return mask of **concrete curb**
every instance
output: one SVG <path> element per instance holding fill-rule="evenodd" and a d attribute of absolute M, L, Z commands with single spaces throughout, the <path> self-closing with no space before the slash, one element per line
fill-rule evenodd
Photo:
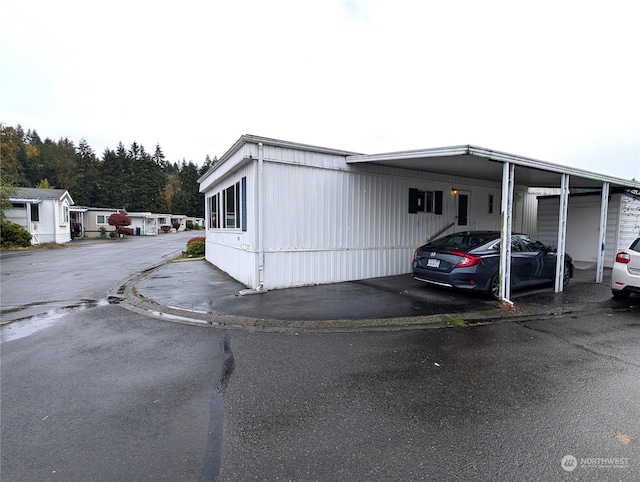
<path fill-rule="evenodd" d="M 109 303 L 116 303 L 125 308 L 143 315 L 166 321 L 191 325 L 236 330 L 244 330 L 257 332 L 300 333 L 342 332 L 395 331 L 428 329 L 450 327 L 467 327 L 504 321 L 521 322 L 590 313 L 613 309 L 610 302 L 581 303 L 558 305 L 518 304 L 514 307 L 477 311 L 393 318 L 363 319 L 326 319 L 298 321 L 271 319 L 265 319 L 189 310 L 177 307 L 165 306 L 140 294 L 135 285 L 144 277 L 164 265 L 166 261 L 150 267 L 130 277 L 117 286 L 109 295 Z M 178 262 L 194 261 L 201 258 L 180 260 Z"/>

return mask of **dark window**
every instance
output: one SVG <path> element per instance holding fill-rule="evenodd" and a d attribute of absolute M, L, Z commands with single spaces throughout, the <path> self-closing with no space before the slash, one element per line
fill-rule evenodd
<path fill-rule="evenodd" d="M 511 239 L 511 252 L 522 252 L 523 250 L 522 246 L 518 240 L 517 236 L 512 236 Z"/>
<path fill-rule="evenodd" d="M 458 249 L 467 251 L 476 248 L 485 244 L 496 238 L 496 235 L 490 233 L 484 234 L 481 232 L 466 232 L 464 233 L 456 233 L 439 238 L 429 244 L 429 246 L 448 249 Z"/>
<path fill-rule="evenodd" d="M 39 205 L 37 204 L 32 204 L 31 207 L 31 220 L 32 222 L 36 222 L 39 221 Z"/>
<path fill-rule="evenodd" d="M 545 251 L 545 245 L 538 240 L 530 236 L 525 235 L 520 237 L 520 239 L 524 246 L 524 250 L 528 252 L 541 252 Z"/>
<path fill-rule="evenodd" d="M 409 203 L 408 212 L 412 214 L 414 214 L 418 212 L 418 195 L 419 191 L 418 190 L 413 188 L 409 188 Z"/>
<path fill-rule="evenodd" d="M 493 213 L 494 201 L 494 196 L 493 194 L 489 194 L 488 197 L 488 213 L 491 214 Z"/>
<path fill-rule="evenodd" d="M 434 194 L 434 214 L 439 214 L 440 216 L 443 212 L 443 191 L 435 191 Z"/>
<path fill-rule="evenodd" d="M 411 188 L 409 190 L 409 213 L 430 212 L 437 214 L 442 214 L 442 191 L 423 191 Z"/>
<path fill-rule="evenodd" d="M 523 250 L 522 244 L 520 242 L 517 237 L 518 236 L 512 236 L 511 239 L 511 252 L 522 252 Z M 500 246 L 501 244 L 502 243 L 498 242 L 490 249 L 495 249 L 496 251 L 500 250 Z"/>
<path fill-rule="evenodd" d="M 241 206 L 241 211 L 242 231 L 247 231 L 247 206 L 246 183 L 246 177 L 243 177 L 241 181 L 241 195 L 242 199 Z"/>
<path fill-rule="evenodd" d="M 219 217 L 218 216 L 218 201 L 220 195 L 216 194 L 208 198 L 209 202 L 209 228 L 219 228 L 218 221 Z"/>

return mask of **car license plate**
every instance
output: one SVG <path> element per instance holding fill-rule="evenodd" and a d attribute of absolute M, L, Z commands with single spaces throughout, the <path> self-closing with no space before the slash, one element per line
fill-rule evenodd
<path fill-rule="evenodd" d="M 440 260 L 436 259 L 428 259 L 427 262 L 427 266 L 429 267 L 433 267 L 438 268 L 440 265 Z"/>

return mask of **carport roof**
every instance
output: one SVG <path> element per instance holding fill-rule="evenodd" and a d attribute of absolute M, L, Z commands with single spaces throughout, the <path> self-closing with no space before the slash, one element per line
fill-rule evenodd
<path fill-rule="evenodd" d="M 581 188 L 600 189 L 605 181 L 612 187 L 640 189 L 640 182 L 618 178 L 530 158 L 515 155 L 471 145 L 456 146 L 404 151 L 370 155 L 348 155 L 346 159 L 348 164 L 366 163 L 415 170 L 501 182 L 503 173 L 503 164 L 507 162 L 515 165 L 515 183 L 532 187 L 540 187 L 557 188 L 561 187 L 562 174 L 570 175 L 570 188 Z"/>

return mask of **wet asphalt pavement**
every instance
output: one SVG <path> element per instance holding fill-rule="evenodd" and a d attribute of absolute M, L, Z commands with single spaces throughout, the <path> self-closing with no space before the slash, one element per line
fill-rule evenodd
<path fill-rule="evenodd" d="M 2 480 L 486 480 L 640 480 L 639 441 L 639 297 L 613 303 L 607 283 L 594 284 L 594 272 L 579 270 L 566 292 L 556 295 L 551 287 L 514 294 L 515 310 L 506 310 L 481 297 L 432 288 L 405 275 L 350 283 L 270 291 L 260 295 L 238 296 L 242 286 L 202 260 L 166 262 L 189 235 L 141 239 L 106 244 L 82 243 L 73 251 L 3 254 L 3 317 L 30 315 L 34 302 L 55 310 L 2 326 Z M 56 270 L 70 259 L 81 266 L 80 257 L 101 261 L 101 275 Z M 461 321 L 506 319 L 503 323 L 429 330 Z M 73 308 L 79 296 L 97 296 L 86 309 Z M 56 285 L 41 283 L 42 275 L 56 277 Z M 561 466 L 567 456 L 575 457 L 577 466 Z M 105 286 L 114 286 L 107 303 Z M 154 250 L 156 267 L 148 269 Z M 28 330 L 31 323 L 48 325 Z"/>
<path fill-rule="evenodd" d="M 609 288 L 609 269 L 605 271 L 604 283 L 595 284 L 595 270 L 576 270 L 574 278 L 563 293 L 555 293 L 551 285 L 532 290 L 514 292 L 511 297 L 515 304 L 514 309 L 506 309 L 497 302 L 482 295 L 459 292 L 431 286 L 411 278 L 409 274 L 351 282 L 272 290 L 259 294 L 239 294 L 247 288 L 202 259 L 166 263 L 129 280 L 120 290 L 128 305 L 165 318 L 171 317 L 176 321 L 189 321 L 267 330 L 306 329 L 318 331 L 374 330 L 417 327 L 425 325 L 446 324 L 460 320 L 472 322 L 521 317 L 536 317 L 571 312 L 582 312 L 600 308 L 615 308 L 622 304 L 612 300 Z"/>

